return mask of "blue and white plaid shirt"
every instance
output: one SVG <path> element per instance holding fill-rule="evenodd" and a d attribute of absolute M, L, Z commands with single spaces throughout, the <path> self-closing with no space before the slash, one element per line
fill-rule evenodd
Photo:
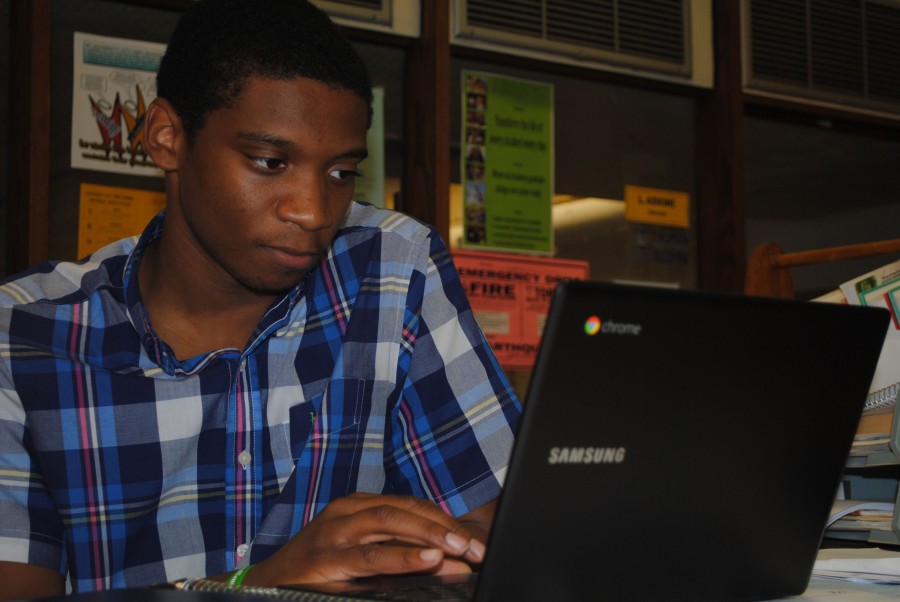
<path fill-rule="evenodd" d="M 449 254 L 434 231 L 401 214 L 354 204 L 326 259 L 296 289 L 271 306 L 245 350 L 223 349 L 180 362 L 151 328 L 139 294 L 137 268 L 143 248 L 162 233 L 162 217 L 156 217 L 139 240 L 128 239 L 102 249 L 84 262 L 49 264 L 0 286 L 0 560 L 31 563 L 67 573 L 74 592 L 122 587 L 221 573 L 266 558 L 334 499 L 357 490 L 428 497 L 455 517 L 464 514 L 498 496 L 521 408 L 474 319 Z"/>

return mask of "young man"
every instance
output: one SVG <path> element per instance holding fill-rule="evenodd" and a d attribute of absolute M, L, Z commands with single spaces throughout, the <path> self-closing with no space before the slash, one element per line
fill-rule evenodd
<path fill-rule="evenodd" d="M 160 67 L 157 98 L 146 114 L 146 144 L 151 157 L 166 174 L 167 208 L 137 240 L 125 240 L 100 250 L 84 262 L 43 265 L 4 284 L 0 293 L 0 575 L 6 599 L 63 593 L 67 579 L 74 591 L 137 586 L 188 577 L 207 577 L 260 585 L 336 580 L 381 573 L 466 571 L 480 561 L 521 408 L 472 316 L 448 253 L 434 231 L 405 216 L 350 202 L 357 167 L 365 157 L 371 88 L 363 63 L 324 15 L 302 0 L 206 0 L 183 16 Z"/>

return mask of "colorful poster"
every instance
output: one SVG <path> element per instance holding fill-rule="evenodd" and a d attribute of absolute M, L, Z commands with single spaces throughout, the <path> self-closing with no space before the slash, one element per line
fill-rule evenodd
<path fill-rule="evenodd" d="M 84 257 L 106 245 L 126 237 L 139 235 L 154 216 L 165 207 L 165 193 L 161 192 L 105 186 L 82 183 L 80 189 L 78 256 Z"/>
<path fill-rule="evenodd" d="M 461 177 L 463 189 L 463 247 L 550 255 L 553 251 L 552 204 L 553 186 L 553 87 L 549 84 L 471 71 L 462 71 L 462 106 Z"/>
<path fill-rule="evenodd" d="M 506 369 L 530 369 L 534 363 L 553 293 L 558 282 L 568 279 L 588 279 L 590 267 L 586 261 L 568 260 L 463 250 L 452 252 L 453 258 L 476 318 L 500 363 Z"/>
<path fill-rule="evenodd" d="M 156 96 L 156 72 L 165 49 L 163 44 L 108 37 L 74 32 L 74 62 L 71 151 L 71 167 L 90 170 L 148 176 L 162 176 L 162 171 L 155 167 L 146 153 L 143 124 L 146 108 Z"/>

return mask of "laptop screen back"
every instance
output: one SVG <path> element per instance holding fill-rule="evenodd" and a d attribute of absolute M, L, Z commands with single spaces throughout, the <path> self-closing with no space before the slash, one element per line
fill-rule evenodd
<path fill-rule="evenodd" d="M 477 592 L 477 600 L 624 599 L 695 600 L 768 598 L 800 593 L 805 589 L 887 328 L 888 312 L 864 308 L 568 281 L 557 288 L 525 406 L 525 411 Z"/>

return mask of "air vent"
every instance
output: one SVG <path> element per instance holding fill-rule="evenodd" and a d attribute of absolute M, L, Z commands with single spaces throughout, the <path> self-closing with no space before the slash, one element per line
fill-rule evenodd
<path fill-rule="evenodd" d="M 709 20 L 709 0 L 696 1 L 688 0 L 456 0 L 454 4 L 454 44 L 482 47 L 554 61 L 571 62 L 583 66 L 640 72 L 691 81 L 696 74 L 694 41 L 700 40 L 701 53 L 711 51 L 711 39 L 708 34 L 709 22 L 703 23 L 693 32 L 693 26 L 697 18 Z M 711 63 L 710 54 L 700 59 Z"/>
<path fill-rule="evenodd" d="M 380 31 L 411 37 L 418 37 L 420 29 L 420 9 L 419 0 L 312 0 L 313 3 L 325 11 L 339 24 L 351 27 Z"/>
<path fill-rule="evenodd" d="M 745 89 L 850 108 L 900 114 L 900 0 L 744 0 Z"/>

